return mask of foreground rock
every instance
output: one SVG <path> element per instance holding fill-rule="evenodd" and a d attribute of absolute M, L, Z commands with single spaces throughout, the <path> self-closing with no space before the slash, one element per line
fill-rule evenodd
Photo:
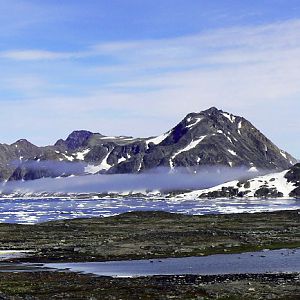
<path fill-rule="evenodd" d="M 136 258 L 170 257 L 240 252 L 267 248 L 272 249 L 300 247 L 300 211 L 285 211 L 285 212 L 230 215 L 189 216 L 157 212 L 143 212 L 127 213 L 116 217 L 72 220 L 52 222 L 34 225 L 0 224 L 0 249 L 32 249 L 36 253 L 20 260 L 34 262 L 83 261 Z M 278 299 L 291 300 L 300 298 L 300 274 L 280 274 L 201 276 L 192 275 L 172 276 L 159 276 L 135 278 L 121 278 L 99 277 L 66 272 L 54 272 L 26 272 L 18 273 L 12 272 L 0 273 L 0 299 L 114 299 L 219 299 Z"/>
<path fill-rule="evenodd" d="M 126 279 L 120 278 L 97 277 L 72 273 L 54 272 L 40 272 L 36 273 L 0 273 L 0 298 L 4 300 L 35 299 L 105 299 L 113 300 L 120 299 L 128 300 L 145 299 L 197 299 L 201 300 L 216 299 L 229 299 L 236 300 L 241 299 L 245 300 L 270 299 L 295 300 L 300 298 L 300 275 L 298 274 L 233 275 L 211 276 L 158 276 Z"/>

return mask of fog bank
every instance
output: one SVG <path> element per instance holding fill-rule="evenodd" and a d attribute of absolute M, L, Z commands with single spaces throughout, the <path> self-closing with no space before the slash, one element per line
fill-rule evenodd
<path fill-rule="evenodd" d="M 140 174 L 120 174 L 106 175 L 102 174 L 53 178 L 46 178 L 28 181 L 12 181 L 1 184 L 0 193 L 7 194 L 15 192 L 24 193 L 37 193 L 41 192 L 58 193 L 94 193 L 115 192 L 138 191 L 154 191 L 191 190 L 207 188 L 229 181 L 236 179 L 243 179 L 253 177 L 264 173 L 249 173 L 246 168 L 231 168 L 230 167 L 207 167 L 196 170 L 192 173 L 188 173 L 185 169 L 177 169 L 171 173 L 169 169 L 159 168 L 149 172 Z"/>

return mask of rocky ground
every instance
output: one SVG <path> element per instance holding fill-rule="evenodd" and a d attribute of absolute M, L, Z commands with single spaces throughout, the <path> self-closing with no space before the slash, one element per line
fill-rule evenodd
<path fill-rule="evenodd" d="M 197 256 L 221 253 L 232 253 L 265 249 L 295 248 L 300 246 L 300 211 L 283 211 L 281 212 L 246 214 L 191 216 L 180 214 L 173 214 L 161 212 L 134 212 L 112 217 L 102 218 L 81 219 L 58 221 L 32 225 L 0 224 L 0 249 L 22 249 L 34 251 L 31 257 L 23 258 L 22 261 L 45 262 L 92 261 L 127 259 L 158 258 L 163 257 Z"/>
<path fill-rule="evenodd" d="M 272 213 L 193 216 L 154 212 L 135 212 L 107 218 L 82 219 L 52 222 L 32 225 L 0 224 L 0 249 L 25 249 L 34 251 L 31 255 L 18 261 L 40 262 L 95 261 L 106 260 L 188 256 L 221 253 L 231 253 L 264 249 L 295 248 L 300 246 L 300 211 L 284 211 Z M 110 278 L 62 272 L 42 272 L 0 273 L 0 299 L 196 299 L 300 299 L 300 283 L 299 274 L 228 275 L 216 276 L 159 276 L 136 278 Z"/>
<path fill-rule="evenodd" d="M 299 274 L 287 274 L 243 275 L 201 276 L 190 275 L 182 276 L 159 276 L 135 278 L 123 278 L 95 277 L 73 273 L 59 272 L 39 272 L 35 273 L 0 273 L 0 299 L 109 299 L 113 300 L 122 299 L 126 300 L 145 299 L 217 299 L 230 300 L 271 299 L 294 300 L 300 299 L 300 279 Z"/>

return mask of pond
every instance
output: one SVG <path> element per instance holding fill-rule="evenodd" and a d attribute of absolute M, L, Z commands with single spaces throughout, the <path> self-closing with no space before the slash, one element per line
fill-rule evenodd
<path fill-rule="evenodd" d="M 300 249 L 283 249 L 279 250 L 266 250 L 258 252 L 250 252 L 238 254 L 222 254 L 199 257 L 170 258 L 162 259 L 140 260 L 114 261 L 100 262 L 66 263 L 27 264 L 20 264 L 0 263 L 0 272 L 17 272 L 58 271 L 76 272 L 100 276 L 123 277 L 131 277 L 161 275 L 187 275 L 185 274 L 199 275 L 245 274 L 283 273 L 289 273 L 300 272 Z"/>

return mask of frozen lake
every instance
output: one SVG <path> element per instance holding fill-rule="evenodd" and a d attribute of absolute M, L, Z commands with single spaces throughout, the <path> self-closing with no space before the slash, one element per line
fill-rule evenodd
<path fill-rule="evenodd" d="M 10 223 L 31 224 L 35 223 L 55 220 L 76 218 L 105 217 L 119 214 L 131 211 L 145 211 L 153 210 L 197 215 L 212 214 L 239 213 L 248 213 L 272 211 L 300 209 L 300 199 L 294 199 L 247 200 L 239 199 L 208 200 L 202 199 L 192 200 L 140 198 L 92 199 L 76 200 L 64 198 L 45 198 L 35 199 L 14 198 L 10 199 L 0 199 L 0 222 Z"/>

